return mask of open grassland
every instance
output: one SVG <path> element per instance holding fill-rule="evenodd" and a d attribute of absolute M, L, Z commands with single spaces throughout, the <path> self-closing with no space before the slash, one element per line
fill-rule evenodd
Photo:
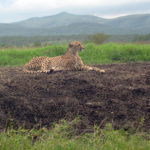
<path fill-rule="evenodd" d="M 42 128 L 38 130 L 35 129 L 28 131 L 24 129 L 20 129 L 16 131 L 17 130 L 10 129 L 0 134 L 0 149 L 3 150 L 149 150 L 150 146 L 150 140 L 145 140 L 147 139 L 143 137 L 142 133 L 138 133 L 131 134 L 122 130 L 114 130 L 109 123 L 107 125 L 104 130 L 103 128 L 102 130 L 96 127 L 95 126 L 94 131 L 93 133 L 89 133 L 78 136 L 74 134 L 74 129 L 72 126 L 74 125 L 74 121 L 69 123 L 64 121 L 60 124 L 55 124 L 53 128 L 50 130 L 45 129 L 47 128 Z M 148 134 L 147 137 L 148 139 Z"/>
<path fill-rule="evenodd" d="M 88 133 L 80 135 L 76 134 L 74 126 L 76 122 L 66 122 L 64 121 L 60 124 L 56 124 L 50 129 L 43 128 L 39 129 L 35 129 L 27 130 L 21 128 L 16 130 L 12 129 L 8 129 L 0 132 L 0 150 L 62 150 L 150 150 L 150 138 L 148 133 L 139 132 L 138 129 L 132 131 L 114 130 L 109 123 L 106 127 L 102 129 L 95 127 L 93 133 Z M 145 61 L 150 61 L 150 45 L 126 44 L 116 44 L 112 43 L 100 45 L 95 45 L 91 43 L 88 43 L 84 45 L 85 48 L 83 52 L 80 52 L 80 55 L 85 64 L 91 64 L 114 63 L 130 62 Z M 0 66 L 22 66 L 33 57 L 38 56 L 47 56 L 51 57 L 63 54 L 67 49 L 67 45 L 52 45 L 44 47 L 22 49 L 14 48 L 0 49 Z M 147 80 L 147 81 L 149 85 L 149 80 Z M 143 124 L 141 121 L 141 126 Z"/>
<path fill-rule="evenodd" d="M 87 64 L 95 64 L 110 63 L 133 62 L 146 61 L 150 61 L 150 45 L 146 45 L 142 44 L 143 45 L 137 44 L 119 44 L 111 43 L 100 45 L 95 45 L 92 43 L 86 43 L 88 44 L 84 44 L 85 49 L 79 54 L 86 65 Z M 51 57 L 63 54 L 67 49 L 67 45 L 54 44 L 56 45 L 52 45 L 39 48 L 32 48 L 22 49 L 14 48 L 0 49 L 0 65 L 3 66 L 21 66 L 23 65 L 32 58 L 36 56 L 47 56 Z"/>

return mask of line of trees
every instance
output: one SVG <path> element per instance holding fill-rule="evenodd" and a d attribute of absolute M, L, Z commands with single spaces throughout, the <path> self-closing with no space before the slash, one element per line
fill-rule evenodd
<path fill-rule="evenodd" d="M 150 33 L 142 35 L 135 35 L 135 38 L 132 40 L 136 42 L 141 41 L 150 41 Z"/>
<path fill-rule="evenodd" d="M 135 42 L 150 41 L 150 33 L 143 35 L 107 35 L 103 33 L 96 33 L 98 34 L 86 35 L 71 35 L 65 36 L 67 35 L 53 36 L 32 36 L 34 37 L 26 36 L 10 36 L 0 37 L 0 47 L 20 46 L 33 46 L 37 47 L 40 46 L 44 46 L 53 43 L 68 43 L 71 41 L 77 40 L 83 42 L 83 43 L 92 42 L 96 44 L 102 44 L 106 42 Z"/>
<path fill-rule="evenodd" d="M 80 41 L 84 43 L 85 42 L 92 42 L 96 44 L 101 44 L 105 42 L 108 38 L 108 37 L 109 36 L 102 33 L 98 33 L 100 34 L 86 35 L 74 35 L 62 36 L 64 35 L 56 36 L 35 36 L 31 37 L 19 36 L 10 36 L 0 37 L 0 45 L 1 47 L 14 46 L 36 46 L 36 47 L 53 43 L 68 43 L 75 40 Z"/>

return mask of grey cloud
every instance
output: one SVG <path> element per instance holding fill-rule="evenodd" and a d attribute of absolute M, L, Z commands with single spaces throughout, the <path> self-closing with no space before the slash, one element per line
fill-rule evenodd
<path fill-rule="evenodd" d="M 84 9 L 84 12 L 90 14 L 90 13 L 94 14 L 105 15 L 113 15 L 111 14 L 118 15 L 124 13 L 142 13 L 146 12 L 145 13 L 149 12 L 150 14 L 150 2 L 146 2 L 148 3 L 131 3 L 123 5 L 110 6 L 106 6 L 104 7 L 98 6 L 94 8 L 89 8 L 91 7 Z M 82 14 L 82 11 L 81 12 Z"/>

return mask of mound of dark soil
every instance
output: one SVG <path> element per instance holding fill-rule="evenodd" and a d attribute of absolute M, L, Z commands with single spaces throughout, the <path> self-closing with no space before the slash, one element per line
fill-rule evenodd
<path fill-rule="evenodd" d="M 50 127 L 53 122 L 57 122 L 61 119 L 66 119 L 71 120 L 78 116 L 80 116 L 81 121 L 78 127 L 79 131 L 85 131 L 90 129 L 95 124 L 103 128 L 107 122 L 111 123 L 116 128 L 124 128 L 137 127 L 142 126 L 140 122 L 144 119 L 144 123 L 142 125 L 145 130 L 150 130 L 150 63 L 128 63 L 126 64 L 101 65 L 96 66 L 106 70 L 106 73 L 100 73 L 93 71 L 68 71 L 54 72 L 50 74 L 24 74 L 20 68 L 10 67 L 12 68 L 0 68 L 0 128 L 3 129 L 10 123 L 16 126 L 23 126 L 26 128 L 31 128 L 38 123 L 42 126 Z"/>

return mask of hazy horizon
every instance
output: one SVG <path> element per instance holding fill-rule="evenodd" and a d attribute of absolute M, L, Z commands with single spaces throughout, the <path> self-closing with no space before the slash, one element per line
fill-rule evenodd
<path fill-rule="evenodd" d="M 9 23 L 7 24 L 12 23 L 19 22 L 33 18 L 40 18 L 45 17 L 49 17 L 61 14 L 62 13 L 66 13 L 76 15 L 88 15 L 90 14 L 78 14 L 66 12 L 60 12 L 52 15 L 44 16 L 35 16 L 24 19 L 19 20 L 11 22 L 0 22 L 1 23 Z M 123 14 L 111 17 L 104 17 L 106 16 L 103 17 L 95 15 L 91 15 L 92 16 L 96 16 L 100 18 L 107 19 L 113 19 L 126 16 L 135 15 L 145 15 L 143 14 L 148 15 L 146 14 L 150 15 L 150 13 L 136 13 L 134 14 Z"/>
<path fill-rule="evenodd" d="M 63 12 L 67 12 L 72 14 L 81 15 L 92 15 L 104 18 L 114 18 L 116 17 L 129 15 L 136 14 L 150 14 L 150 0 L 143 0 L 142 2 L 139 0 L 132 0 L 134 1 L 126 0 L 115 0 L 117 1 L 109 0 L 104 0 L 106 1 L 100 0 L 75 0 L 77 1 L 71 0 L 54 0 L 56 1 L 48 0 L 4 0 L 0 0 L 0 23 L 8 23 L 15 22 L 28 19 L 33 17 L 37 17 L 50 16 Z"/>

